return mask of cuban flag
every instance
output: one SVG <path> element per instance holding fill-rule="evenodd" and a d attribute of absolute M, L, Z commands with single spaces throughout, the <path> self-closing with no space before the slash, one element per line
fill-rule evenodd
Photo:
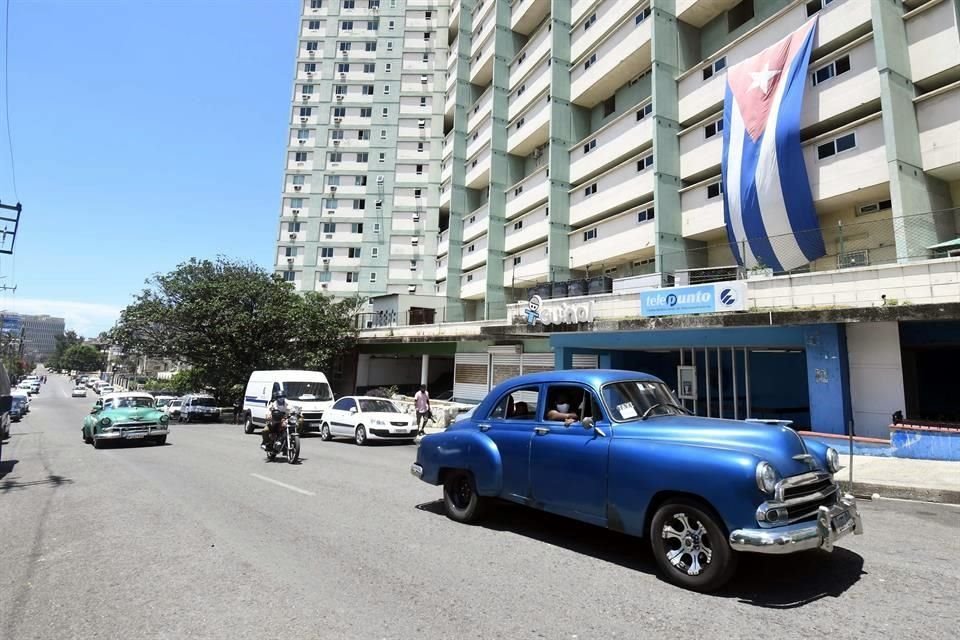
<path fill-rule="evenodd" d="M 825 255 L 825 248 L 814 206 L 800 142 L 801 111 L 810 57 L 817 23 L 816 16 L 795 32 L 758 54 L 728 69 L 724 105 L 722 173 L 725 221 L 731 248 L 739 264 L 748 268 L 767 267 L 779 272 L 795 269 Z"/>

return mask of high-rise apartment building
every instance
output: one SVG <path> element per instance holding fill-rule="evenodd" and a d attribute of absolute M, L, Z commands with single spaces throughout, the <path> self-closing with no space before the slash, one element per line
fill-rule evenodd
<path fill-rule="evenodd" d="M 275 269 L 302 291 L 325 291 L 338 296 L 361 295 L 365 297 L 394 293 L 433 294 L 436 280 L 435 259 L 439 228 L 439 177 L 442 148 L 442 90 L 446 45 L 447 8 L 429 0 L 303 0 Z"/>
<path fill-rule="evenodd" d="M 17 341 L 22 337 L 23 354 L 41 361 L 53 355 L 56 350 L 56 338 L 64 336 L 65 326 L 65 319 L 46 315 L 29 315 L 4 311 L 0 311 L 2 319 L 2 330 Z"/>
<path fill-rule="evenodd" d="M 960 205 L 960 165 L 957 158 L 960 64 L 957 2 L 936 0 L 879 1 L 873 0 L 515 0 L 456 0 L 450 3 L 440 206 L 441 231 L 436 266 L 437 292 L 467 320 L 503 317 L 504 303 L 522 299 L 528 286 L 637 274 L 736 268 L 727 238 L 720 181 L 726 68 L 752 56 L 798 28 L 813 16 L 819 17 L 802 115 L 802 151 L 828 255 L 806 268 L 817 271 L 929 257 L 928 247 L 957 237 L 956 205 Z"/>

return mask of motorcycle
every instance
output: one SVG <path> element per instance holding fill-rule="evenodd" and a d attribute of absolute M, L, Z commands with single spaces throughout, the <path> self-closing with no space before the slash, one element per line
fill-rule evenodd
<path fill-rule="evenodd" d="M 267 447 L 266 456 L 268 461 L 274 461 L 278 455 L 285 455 L 289 464 L 297 464 L 300 454 L 300 437 L 298 433 L 301 416 L 298 408 L 292 408 L 285 418 L 281 417 L 282 423 L 279 433 L 275 435 L 272 445 Z"/>

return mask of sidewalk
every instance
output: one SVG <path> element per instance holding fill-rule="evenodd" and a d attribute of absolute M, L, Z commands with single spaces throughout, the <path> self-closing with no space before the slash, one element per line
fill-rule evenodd
<path fill-rule="evenodd" d="M 882 497 L 960 504 L 960 462 L 946 461 L 920 460 L 901 458 L 853 455 L 853 481 L 850 485 L 850 457 L 841 454 L 841 462 L 845 467 L 834 476 L 845 490 L 859 497 L 869 497 L 876 493 Z"/>

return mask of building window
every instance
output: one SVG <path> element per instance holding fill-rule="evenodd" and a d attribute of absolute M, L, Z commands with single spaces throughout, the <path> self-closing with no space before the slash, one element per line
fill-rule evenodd
<path fill-rule="evenodd" d="M 811 17 L 815 14 L 820 11 L 825 7 L 832 3 L 835 0 L 812 0 L 806 4 L 807 17 Z"/>
<path fill-rule="evenodd" d="M 426 129 L 425 128 L 426 122 L 424 119 L 419 119 L 418 122 L 418 128 L 422 130 Z"/>
<path fill-rule="evenodd" d="M 302 208 L 303 204 L 303 198 L 291 198 L 289 202 L 290 208 L 294 209 L 298 209 Z"/>
<path fill-rule="evenodd" d="M 644 21 L 650 16 L 651 10 L 649 6 L 648 7 L 639 12 L 635 17 L 635 25 L 639 25 Z"/>
<path fill-rule="evenodd" d="M 423 35 L 423 40 L 428 42 L 431 38 L 432 34 L 432 32 L 424 32 Z"/>
<path fill-rule="evenodd" d="M 470 244 L 468 247 L 468 253 L 471 253 L 475 251 L 475 246 L 474 244 Z M 471 221 L 472 223 L 472 220 Z"/>
<path fill-rule="evenodd" d="M 639 159 L 637 163 L 637 171 L 640 172 L 644 171 L 652 166 L 654 161 L 654 157 L 652 153 Z"/>
<path fill-rule="evenodd" d="M 340 117 L 341 118 L 346 116 L 346 108 L 344 107 L 335 107 L 333 111 L 333 115 L 336 119 L 336 117 Z"/>
<path fill-rule="evenodd" d="M 354 186 L 367 186 L 367 175 L 358 175 L 354 177 Z"/>
<path fill-rule="evenodd" d="M 288 233 L 299 233 L 302 228 L 302 222 L 287 222 L 287 229 Z"/>
<path fill-rule="evenodd" d="M 389 85 L 385 85 L 383 88 L 383 94 L 385 95 L 389 95 L 390 93 L 390 87 Z"/>
<path fill-rule="evenodd" d="M 336 232 L 336 223 L 323 223 L 322 228 L 322 233 L 327 234 L 332 234 Z M 332 249 L 329 250 L 332 251 Z"/>
<path fill-rule="evenodd" d="M 379 21 L 375 20 L 373 21 L 368 21 L 367 24 L 367 30 L 370 31 L 376 31 L 379 27 Z"/>
<path fill-rule="evenodd" d="M 753 0 L 742 0 L 741 2 L 730 9 L 727 13 L 728 32 L 732 32 L 741 26 L 745 24 L 754 17 L 754 4 Z"/>
<path fill-rule="evenodd" d="M 476 217 L 477 216 L 473 215 L 469 217 L 468 224 L 472 224 L 476 222 Z M 470 251 L 473 251 L 473 245 L 471 245 Z"/>
<path fill-rule="evenodd" d="M 363 85 L 362 88 L 362 95 L 367 95 L 371 96 L 374 95 L 374 86 L 372 85 Z"/>
<path fill-rule="evenodd" d="M 387 130 L 383 129 L 381 129 L 380 132 L 380 139 L 382 140 L 386 140 L 387 136 Z"/>
<path fill-rule="evenodd" d="M 652 111 L 652 102 L 645 104 L 645 106 L 640 108 L 636 113 L 636 120 L 638 121 L 642 120 L 648 116 Z"/>
<path fill-rule="evenodd" d="M 285 257 L 296 257 L 298 254 L 298 247 L 292 246 L 286 246 L 285 249 Z"/>
<path fill-rule="evenodd" d="M 316 63 L 305 63 L 304 66 L 304 71 L 308 73 L 312 73 L 316 71 Z"/>
<path fill-rule="evenodd" d="M 426 107 L 427 105 L 427 100 L 426 96 L 421 96 L 419 100 L 419 106 L 422 107 Z"/>
<path fill-rule="evenodd" d="M 297 134 L 297 139 L 300 141 L 304 141 L 308 140 L 309 136 L 309 129 L 298 129 Z"/>
<path fill-rule="evenodd" d="M 369 140 L 370 138 L 370 130 L 364 129 L 360 129 L 362 130 L 358 130 L 358 140 Z"/>
<path fill-rule="evenodd" d="M 354 9 L 355 7 L 355 0 L 343 0 L 342 5 L 341 5 L 343 9 Z"/>
<path fill-rule="evenodd" d="M 423 152 L 424 150 L 424 143 L 420 142 L 418 142 L 417 145 L 417 152 Z"/>
<path fill-rule="evenodd" d="M 467 274 L 466 279 L 467 282 L 471 282 L 473 279 L 473 274 Z"/>
<path fill-rule="evenodd" d="M 654 207 L 650 207 L 639 212 L 638 213 L 638 223 L 640 223 L 652 220 L 655 218 L 655 211 Z"/>
<path fill-rule="evenodd" d="M 584 26 L 584 31 L 586 31 L 596 22 L 597 18 L 596 12 L 585 21 Z"/>
<path fill-rule="evenodd" d="M 372 117 L 372 108 L 368 107 L 364 107 L 366 108 L 361 108 L 359 113 L 361 118 L 368 118 Z"/>
<path fill-rule="evenodd" d="M 352 43 L 350 42 L 339 42 L 338 45 L 338 49 L 341 51 L 350 51 L 352 47 Z"/>
<path fill-rule="evenodd" d="M 592 139 L 587 143 L 583 146 L 583 153 L 586 154 L 588 153 L 596 147 L 596 139 Z"/>
<path fill-rule="evenodd" d="M 707 186 L 707 199 L 713 199 L 719 197 L 723 192 L 723 185 L 721 181 L 717 181 Z"/>
<path fill-rule="evenodd" d="M 856 136 L 855 132 L 851 132 L 822 144 L 818 145 L 817 149 L 818 153 L 818 159 L 824 159 L 854 148 L 856 147 Z"/>
<path fill-rule="evenodd" d="M 597 59 L 597 57 L 596 52 L 589 57 L 584 64 L 584 70 L 588 70 L 592 65 L 596 63 Z"/>
<path fill-rule="evenodd" d="M 369 41 L 365 43 L 365 52 L 376 52 L 377 48 L 377 43 L 374 41 Z M 388 50 L 392 50 L 392 46 L 389 46 L 393 43 L 388 43 Z"/>
<path fill-rule="evenodd" d="M 387 117 L 389 116 L 389 110 L 387 107 L 383 107 L 382 110 L 382 117 L 386 118 Z"/>
<path fill-rule="evenodd" d="M 310 107 L 302 107 L 299 109 L 299 113 L 300 117 L 310 117 L 312 114 L 312 108 Z"/>
<path fill-rule="evenodd" d="M 295 175 L 291 177 L 292 183 L 294 185 L 300 185 L 302 186 L 305 182 L 305 176 L 301 175 Z"/>
<path fill-rule="evenodd" d="M 305 152 L 296 152 L 295 154 L 295 158 L 294 158 L 296 162 L 306 162 L 308 158 L 308 154 Z"/>
<path fill-rule="evenodd" d="M 707 80 L 724 68 L 726 65 L 725 57 L 721 57 L 706 66 L 702 72 L 703 80 Z"/>
<path fill-rule="evenodd" d="M 374 223 L 373 226 L 373 233 L 375 234 L 379 234 L 380 232 L 380 227 L 381 229 L 380 223 Z"/>
<path fill-rule="evenodd" d="M 585 188 L 584 194 L 586 198 L 587 197 L 596 193 L 597 193 L 597 185 L 598 184 L 594 183 Z"/>
<path fill-rule="evenodd" d="M 388 52 L 392 52 L 393 50 L 393 43 L 392 41 L 388 41 L 387 44 L 387 50 Z"/>
<path fill-rule="evenodd" d="M 305 47 L 306 51 L 315 51 L 319 50 L 319 42 L 317 41 L 310 41 L 306 43 Z"/>
<path fill-rule="evenodd" d="M 323 283 L 327 283 L 331 281 L 332 272 L 328 271 L 322 271 L 317 274 L 319 282 Z"/>
<path fill-rule="evenodd" d="M 594 228 L 584 232 L 583 237 L 584 242 L 594 239 L 598 237 L 598 228 Z"/>
<path fill-rule="evenodd" d="M 858 217 L 882 211 L 891 209 L 892 205 L 892 201 L 888 199 L 882 201 L 865 204 L 858 206 L 854 216 Z"/>
<path fill-rule="evenodd" d="M 359 272 L 346 272 L 346 283 L 354 283 L 359 281 Z"/>
<path fill-rule="evenodd" d="M 384 152 L 380 152 L 379 154 L 378 161 L 380 163 L 384 163 L 385 161 L 385 154 Z"/>
<path fill-rule="evenodd" d="M 353 22 L 351 21 L 342 21 L 341 24 L 341 31 L 352 31 L 353 29 Z"/>
<path fill-rule="evenodd" d="M 361 247 L 349 247 L 348 250 L 348 258 L 357 259 L 361 257 Z"/>
<path fill-rule="evenodd" d="M 385 63 L 385 71 L 388 73 L 392 72 L 392 63 Z"/>
<path fill-rule="evenodd" d="M 722 118 L 705 126 L 704 129 L 705 139 L 711 138 L 723 132 L 723 120 Z"/>
<path fill-rule="evenodd" d="M 356 162 L 359 163 L 364 163 L 368 162 L 368 153 L 364 152 L 360 153 L 356 153 Z"/>
<path fill-rule="evenodd" d="M 322 0 L 311 0 L 310 4 L 310 8 L 313 9 L 317 9 L 322 8 Z"/>
<path fill-rule="evenodd" d="M 379 257 L 379 248 L 375 247 L 374 247 L 372 248 L 371 249 L 371 258 L 375 259 Z"/>
<path fill-rule="evenodd" d="M 522 259 L 522 256 L 514 256 L 513 259 L 513 265 L 515 266 L 520 264 Z"/>
<path fill-rule="evenodd" d="M 323 201 L 323 208 L 328 209 L 335 209 L 339 207 L 339 200 L 332 198 L 325 198 Z"/>
<path fill-rule="evenodd" d="M 615 96 L 612 96 L 603 102 L 603 118 L 607 117 L 611 115 L 616 111 L 616 107 Z"/>
<path fill-rule="evenodd" d="M 424 52 L 421 59 L 423 63 L 428 63 L 430 59 L 429 54 L 428 52 Z"/>
<path fill-rule="evenodd" d="M 335 85 L 335 95 L 346 95 L 347 93 L 347 86 L 345 85 Z"/>
<path fill-rule="evenodd" d="M 394 31 L 395 27 L 395 21 L 393 20 L 389 20 L 388 23 L 388 31 Z"/>
<path fill-rule="evenodd" d="M 516 129 L 518 130 L 522 127 L 525 122 L 525 117 L 521 117 L 517 122 L 516 125 Z"/>
<path fill-rule="evenodd" d="M 358 210 L 365 210 L 365 199 L 353 199 L 353 209 Z"/>
<path fill-rule="evenodd" d="M 333 185 L 337 186 L 340 185 L 340 175 L 331 174 L 326 176 L 326 181 L 328 186 Z"/>
<path fill-rule="evenodd" d="M 523 192 L 523 185 L 521 185 L 514 189 L 514 195 L 515 197 L 519 195 L 519 194 Z"/>
<path fill-rule="evenodd" d="M 350 64 L 348 63 L 338 63 L 337 67 L 338 73 L 349 73 L 350 69 Z"/>
<path fill-rule="evenodd" d="M 334 140 L 342 140 L 344 136 L 344 132 L 341 130 L 335 129 L 330 132 L 331 134 L 331 139 Z"/>
<path fill-rule="evenodd" d="M 284 271 L 283 273 L 283 277 L 284 281 L 288 282 L 292 282 L 295 281 L 295 272 L 293 271 Z"/>
<path fill-rule="evenodd" d="M 363 72 L 368 74 L 372 74 L 375 73 L 375 67 L 376 67 L 375 63 L 365 63 L 363 66 Z"/>
<path fill-rule="evenodd" d="M 319 30 L 321 27 L 321 21 L 312 20 L 308 22 L 308 29 L 311 30 Z"/>
<path fill-rule="evenodd" d="M 372 271 L 369 275 L 369 281 L 374 284 L 377 280 L 377 273 Z"/>
<path fill-rule="evenodd" d="M 334 249 L 331 247 L 320 247 L 320 258 L 332 258 L 334 255 Z"/>
<path fill-rule="evenodd" d="M 415 171 L 416 175 L 423 175 L 423 165 L 418 163 L 415 167 Z"/>
<path fill-rule="evenodd" d="M 356 234 L 362 234 L 364 229 L 363 223 L 351 223 L 351 233 Z M 359 252 L 358 255 L 359 258 Z"/>
<path fill-rule="evenodd" d="M 811 78 L 813 86 L 820 84 L 833 77 L 848 72 L 851 68 L 849 55 L 845 55 L 817 69 L 811 73 Z"/>
<path fill-rule="evenodd" d="M 513 228 L 515 230 L 520 230 L 523 226 L 523 222 L 522 220 L 518 220 L 518 221 L 514 223 Z"/>
<path fill-rule="evenodd" d="M 310 84 L 312 85 L 302 85 L 301 89 L 301 93 L 304 95 L 312 95 L 314 92 L 314 85 Z"/>
<path fill-rule="evenodd" d="M 422 196 L 422 189 L 418 188 L 414 190 L 414 197 L 417 198 L 421 198 Z"/>

